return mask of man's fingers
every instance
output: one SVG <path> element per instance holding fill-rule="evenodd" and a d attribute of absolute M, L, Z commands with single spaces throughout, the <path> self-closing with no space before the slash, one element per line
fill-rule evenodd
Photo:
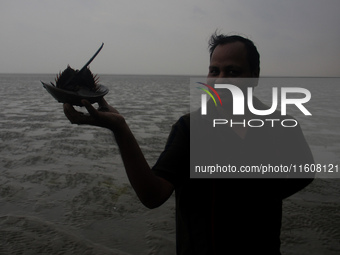
<path fill-rule="evenodd" d="M 97 118 L 98 116 L 98 112 L 87 100 L 83 100 L 81 101 L 82 103 L 85 107 L 89 113 L 93 118 Z"/>
<path fill-rule="evenodd" d="M 93 117 L 88 115 L 85 115 L 84 113 L 76 111 L 72 105 L 68 104 L 64 104 L 63 106 L 64 108 L 64 112 L 66 116 L 70 121 L 73 124 L 79 124 L 77 125 L 84 124 L 92 124 L 93 120 Z"/>
<path fill-rule="evenodd" d="M 63 105 L 64 112 L 66 116 L 70 121 L 72 124 L 76 124 L 77 122 L 78 116 L 80 113 L 76 111 L 72 105 L 66 103 L 66 104 Z"/>
<path fill-rule="evenodd" d="M 76 111 L 72 105 L 68 104 L 64 104 L 64 112 L 66 116 L 70 121 L 72 124 L 76 124 L 80 125 L 85 124 L 96 126 L 105 127 L 107 126 L 107 121 L 109 114 L 105 113 L 106 112 L 111 112 L 110 107 L 105 101 L 106 100 L 102 101 L 102 106 L 100 106 L 98 110 L 94 108 L 88 100 L 82 100 L 81 102 L 85 107 L 89 114 L 85 114 L 81 112 Z M 108 106 L 109 107 L 104 106 L 107 104 Z M 112 111 L 112 113 L 116 113 L 114 112 Z"/>

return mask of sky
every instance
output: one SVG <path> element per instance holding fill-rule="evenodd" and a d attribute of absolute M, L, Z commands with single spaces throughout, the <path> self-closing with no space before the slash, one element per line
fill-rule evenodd
<path fill-rule="evenodd" d="M 340 77 L 340 14 L 340 0 L 334 0 L 221 0 L 173 0 L 169 1 L 155 0 L 136 1 L 132 0 L 66 0 L 53 1 L 49 0 L 2 0 L 0 4 L 0 54 L 0 73 L 57 73 L 65 69 L 68 65 L 79 70 L 104 42 L 104 48 L 90 65 L 92 72 L 100 74 L 146 74 L 207 75 L 209 62 L 208 39 L 216 30 L 225 34 L 238 34 L 253 40 L 261 55 L 261 76 L 327 76 Z"/>

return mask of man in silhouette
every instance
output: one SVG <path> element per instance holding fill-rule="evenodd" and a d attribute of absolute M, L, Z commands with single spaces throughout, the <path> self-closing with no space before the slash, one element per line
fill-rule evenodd
<path fill-rule="evenodd" d="M 99 103 L 100 109 L 96 109 L 86 100 L 82 101 L 90 115 L 86 115 L 78 112 L 69 104 L 64 104 L 64 113 L 73 124 L 88 124 L 110 129 L 113 133 L 120 150 L 128 178 L 141 202 L 148 208 L 154 208 L 163 204 L 175 190 L 176 197 L 176 214 L 177 254 L 280 254 L 280 235 L 282 211 L 282 200 L 308 185 L 313 179 L 244 179 L 191 179 L 189 171 L 190 165 L 190 126 L 196 123 L 197 112 L 182 116 L 173 126 L 166 145 L 154 167 L 149 166 L 123 116 L 103 99 Z M 253 129 L 240 125 L 225 127 L 220 142 L 225 144 L 223 152 L 226 158 L 234 165 L 265 163 L 279 164 L 291 164 L 313 163 L 313 158 L 299 126 L 290 129 L 266 127 Z M 229 78 L 258 78 L 260 72 L 258 52 L 253 42 L 240 36 L 230 36 L 213 34 L 210 41 L 210 60 L 208 81 Z M 231 103 L 226 100 L 224 107 L 215 110 L 217 115 L 230 119 L 232 115 L 230 111 Z M 267 108 L 258 99 L 254 99 L 255 109 Z M 280 114 L 276 111 L 272 117 L 280 118 Z"/>

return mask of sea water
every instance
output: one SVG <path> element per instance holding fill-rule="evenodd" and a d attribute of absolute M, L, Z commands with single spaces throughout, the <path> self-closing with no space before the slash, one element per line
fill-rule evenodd
<path fill-rule="evenodd" d="M 155 254 L 166 255 L 175 254 L 175 205 L 173 196 L 163 205 L 156 209 L 150 210 L 141 205 L 129 183 L 112 133 L 108 130 L 96 127 L 72 125 L 63 114 L 62 105 L 53 99 L 42 86 L 41 81 L 47 82 L 54 81 L 55 75 L 41 74 L 0 74 L 0 254 Z M 108 87 L 111 92 L 104 98 L 125 117 L 151 167 L 155 163 L 165 144 L 172 125 L 182 115 L 190 111 L 189 100 L 189 77 L 180 76 L 100 75 L 100 83 Z M 340 189 L 339 178 L 317 178 L 311 185 L 283 202 L 282 243 L 282 253 L 294 255 L 309 254 L 340 254 Z M 301 125 L 316 159 L 325 162 L 339 164 L 340 147 L 338 101 L 339 87 L 331 91 L 315 86 L 311 95 L 316 93 L 320 102 L 311 110 L 315 113 L 322 112 L 314 123 L 302 120 Z M 76 110 L 84 111 L 83 107 Z"/>

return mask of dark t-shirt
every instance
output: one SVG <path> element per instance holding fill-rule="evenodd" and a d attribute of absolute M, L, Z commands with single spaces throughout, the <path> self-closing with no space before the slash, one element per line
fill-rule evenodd
<path fill-rule="evenodd" d="M 209 255 L 214 254 L 280 254 L 280 235 L 282 212 L 282 200 L 298 191 L 310 183 L 313 179 L 190 179 L 190 118 L 196 118 L 199 114 L 193 113 L 181 117 L 173 127 L 164 150 L 153 169 L 156 174 L 172 183 L 175 187 L 176 198 L 177 254 Z M 251 128 L 244 139 L 240 138 L 231 128 L 224 130 L 220 142 L 225 144 L 223 152 L 233 165 L 264 163 L 292 163 L 296 164 L 313 162 L 313 157 L 302 133 L 301 128 L 299 126 L 292 128 L 274 128 L 270 127 L 256 128 Z M 273 117 L 277 118 L 282 117 L 276 112 Z M 261 108 L 257 104 L 257 109 Z"/>

